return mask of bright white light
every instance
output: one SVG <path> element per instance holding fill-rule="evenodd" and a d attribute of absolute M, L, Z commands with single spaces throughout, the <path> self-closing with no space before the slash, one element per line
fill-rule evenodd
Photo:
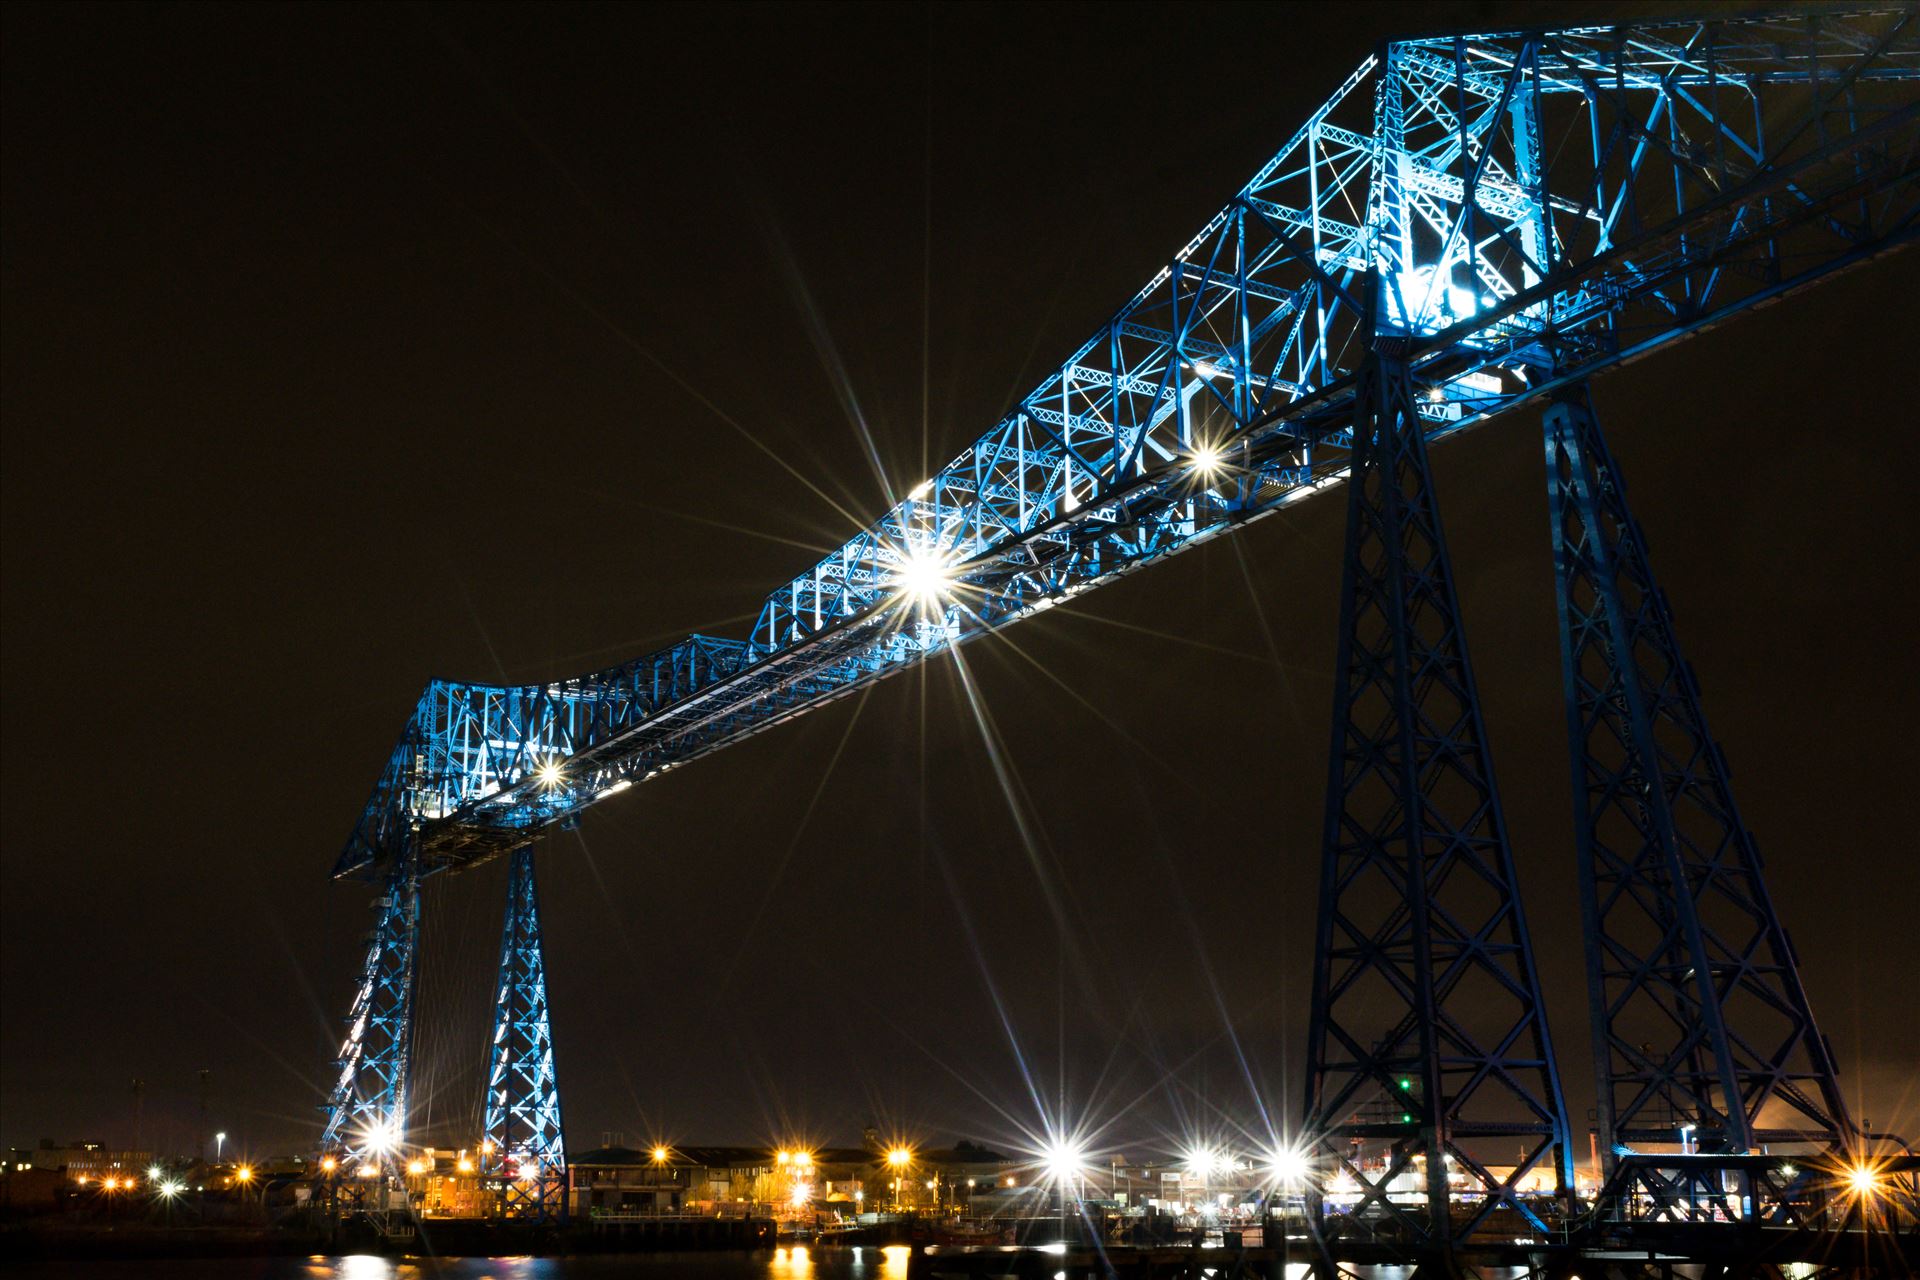
<path fill-rule="evenodd" d="M 1445 279 L 1436 281 L 1434 266 L 1423 266 L 1399 273 L 1397 290 L 1388 305 L 1396 318 L 1423 332 L 1431 333 L 1472 316 L 1480 309 L 1479 300 L 1473 291 L 1458 286 Z M 1403 317 L 1400 310 L 1403 305 L 1409 315 Z"/>
<path fill-rule="evenodd" d="M 628 789 L 633 785 L 631 779 L 620 779 L 600 791 L 597 798 L 602 798 L 613 795 Z"/>
<path fill-rule="evenodd" d="M 895 586 L 904 594 L 925 603 L 939 598 L 952 583 L 951 568 L 938 556 L 926 550 L 915 550 L 902 560 L 895 576 Z"/>
<path fill-rule="evenodd" d="M 376 1153 L 383 1153 L 392 1149 L 398 1144 L 398 1125 L 391 1121 L 382 1121 L 371 1125 L 365 1133 L 365 1141 L 367 1149 Z"/>
<path fill-rule="evenodd" d="M 923 498 L 930 492 L 932 485 L 932 480 L 927 480 L 914 487 L 908 496 L 912 500 L 918 500 Z"/>
<path fill-rule="evenodd" d="M 1201 378 L 1212 379 L 1226 376 L 1221 370 L 1204 361 L 1194 361 L 1190 367 L 1195 374 Z"/>
<path fill-rule="evenodd" d="M 1284 1182 L 1297 1182 L 1307 1177 L 1311 1170 L 1311 1165 L 1305 1153 L 1293 1148 L 1283 1148 L 1273 1152 L 1269 1159 L 1269 1167 L 1275 1177 Z"/>
<path fill-rule="evenodd" d="M 562 779 L 562 770 L 560 764 L 556 762 L 548 762 L 539 769 L 538 778 L 542 785 L 550 788 L 558 785 Z"/>
<path fill-rule="evenodd" d="M 1220 451 L 1212 445 L 1202 444 L 1193 449 L 1192 459 L 1195 470 L 1210 475 L 1219 470 L 1223 460 Z"/>
<path fill-rule="evenodd" d="M 1052 1144 L 1044 1154 L 1044 1164 L 1049 1174 L 1057 1179 L 1067 1179 L 1080 1171 L 1084 1163 L 1084 1152 L 1076 1145 L 1066 1140 Z"/>
<path fill-rule="evenodd" d="M 1193 1148 L 1184 1159 L 1188 1170 L 1195 1173 L 1207 1173 L 1219 1167 L 1220 1157 L 1212 1148 Z"/>
<path fill-rule="evenodd" d="M 164 1171 L 159 1165 L 149 1166 L 147 1173 L 147 1177 L 150 1182 L 159 1183 L 164 1175 Z"/>
<path fill-rule="evenodd" d="M 177 1181 L 168 1181 L 162 1183 L 159 1188 L 160 1194 L 165 1198 L 171 1200 L 180 1194 L 184 1189 L 184 1184 Z"/>

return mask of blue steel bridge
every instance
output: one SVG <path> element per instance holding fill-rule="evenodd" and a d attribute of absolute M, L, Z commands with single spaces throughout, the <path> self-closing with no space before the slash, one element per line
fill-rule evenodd
<path fill-rule="evenodd" d="M 1644 544 L 1587 390 L 1593 377 L 1910 243 L 1920 231 L 1920 7 L 1905 5 L 1401 39 L 1376 48 L 1160 270 L 970 445 L 843 545 L 770 592 L 749 635 L 702 637 L 577 677 L 515 687 L 434 680 L 406 720 L 333 872 L 379 885 L 375 916 L 333 1081 L 322 1148 L 341 1170 L 385 1167 L 405 1143 L 423 881 L 504 855 L 513 859 L 486 1109 L 488 1159 L 514 1214 L 552 1214 L 565 1162 L 531 859 L 541 836 L 629 787 L 1290 504 L 1336 488 L 1349 510 L 1306 1093 L 1307 1207 L 1329 1259 L 1376 1248 L 1447 1257 L 1495 1234 L 1686 1232 L 1915 1230 L 1912 1159 L 1850 1117 Z M 1553 538 L 1605 1190 L 1595 1203 L 1574 1202 L 1570 1131 L 1427 458 L 1433 444 L 1522 406 L 1543 409 L 1544 478 Z M 1328 1213 L 1319 1188 L 1340 1177 L 1359 1189 L 1345 1212 Z M 1555 1210 L 1517 1185 L 1543 1175 L 1563 1192 Z"/>

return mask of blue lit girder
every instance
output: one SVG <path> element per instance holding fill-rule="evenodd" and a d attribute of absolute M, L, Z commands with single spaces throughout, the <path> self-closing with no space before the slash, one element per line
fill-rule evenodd
<path fill-rule="evenodd" d="M 491 1044 L 484 1127 L 483 1173 L 502 1180 L 501 1208 L 508 1217 L 565 1217 L 565 1151 L 547 993 L 532 847 L 511 854 L 506 912 L 496 990 L 496 1017 Z"/>
<path fill-rule="evenodd" d="M 1389 287 L 1384 315 L 1410 336 L 1403 355 L 1426 436 L 1435 441 L 1920 236 L 1915 176 L 1920 167 L 1920 42 L 1913 7 L 1682 20 L 1395 41 L 1364 61 L 1176 256 L 974 442 L 842 546 L 769 596 L 745 638 L 695 637 L 607 670 L 513 687 L 434 680 L 422 694 L 335 867 L 342 877 L 378 866 L 417 828 L 425 872 L 499 857 L 615 792 L 1325 488 L 1344 476 L 1362 353 L 1359 281 L 1376 269 Z M 932 606 L 900 586 L 931 562 L 952 584 Z"/>
<path fill-rule="evenodd" d="M 408 841 L 391 864 L 375 905 L 375 924 L 366 941 L 366 953 L 336 1067 L 321 1144 L 322 1155 L 334 1159 L 342 1179 L 358 1178 L 361 1167 L 371 1165 L 386 1172 L 405 1158 L 400 1154 L 407 1135 L 408 1099 L 421 903 L 417 860 Z"/>
<path fill-rule="evenodd" d="M 402 1124 L 418 878 L 523 850 L 556 825 L 638 783 L 1348 479 L 1365 491 L 1370 465 L 1410 487 L 1349 497 L 1355 507 L 1327 858 L 1330 877 L 1316 990 L 1316 1115 L 1323 1126 L 1362 1124 L 1329 1100 L 1371 1105 L 1388 1061 L 1405 1061 L 1419 1098 L 1380 1120 L 1397 1160 L 1427 1153 L 1428 1214 L 1384 1210 L 1441 1247 L 1472 1228 L 1438 1217 L 1446 1195 L 1432 1158 L 1502 1134 L 1566 1181 L 1566 1134 L 1426 469 L 1426 447 L 1920 237 L 1920 7 L 1903 5 L 1618 24 L 1393 41 L 1366 59 L 1190 241 L 1003 416 L 865 529 L 767 597 L 747 636 L 689 638 L 600 672 L 509 687 L 434 680 L 421 694 L 334 868 L 392 884 L 367 961 L 326 1135 L 338 1147 L 371 1123 Z M 1593 689 L 1656 682 L 1638 712 L 1570 681 L 1596 991 L 1702 1018 L 1704 1027 L 1628 1053 L 1618 1017 L 1596 1007 L 1616 1136 L 1672 1105 L 1728 1147 L 1760 1140 L 1758 1106 L 1784 1103 L 1807 1134 L 1842 1132 L 1848 1123 L 1752 854 L 1686 676 L 1614 672 L 1601 623 L 1562 607 Z M 1340 984 L 1356 937 L 1399 949 L 1360 967 L 1429 1027 L 1377 1026 Z M 1630 881 L 1667 885 L 1673 940 L 1635 952 L 1609 895 Z M 1366 770 L 1408 803 L 1427 777 L 1438 787 L 1409 813 L 1442 837 L 1416 848 L 1367 794 Z M 1616 580 L 1658 599 L 1642 569 L 1562 564 L 1562 600 Z M 1483 979 L 1513 1008 L 1508 1030 L 1455 1026 Z M 1555 536 L 1563 555 L 1576 546 L 1565 517 L 1581 501 L 1630 530 L 1624 507 L 1556 491 Z M 1685 801 L 1667 818 L 1623 818 L 1634 785 Z M 1773 1038 L 1742 1023 L 1747 995 L 1780 1000 Z M 1673 969 L 1682 950 L 1722 982 L 1717 995 Z M 1757 969 L 1737 976 L 1719 958 L 1752 940 Z M 1383 561 L 1382 519 L 1414 537 Z M 1516 1199 L 1471 1165 L 1488 1207 Z M 1383 882 L 1373 899 L 1340 877 L 1349 869 Z M 1694 830 L 1692 809 L 1710 810 L 1725 836 Z M 1563 415 L 1552 428 L 1569 448 L 1582 438 Z M 1709 877 L 1699 861 L 1710 846 L 1726 852 Z M 1672 732 L 1696 734 L 1698 747 L 1666 748 Z M 1447 902 L 1478 881 L 1472 910 Z M 1499 1078 L 1461 1079 L 1459 1059 Z M 1663 604 L 1650 638 L 1670 643 Z"/>

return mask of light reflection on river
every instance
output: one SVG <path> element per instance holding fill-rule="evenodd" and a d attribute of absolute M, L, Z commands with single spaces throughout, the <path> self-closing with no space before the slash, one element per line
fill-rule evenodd
<path fill-rule="evenodd" d="M 909 1251 L 906 1246 L 831 1248 L 796 1246 L 761 1252 L 640 1253 L 554 1257 L 404 1259 L 371 1255 L 295 1258 L 234 1258 L 182 1260 L 60 1261 L 13 1262 L 5 1267 L 8 1280 L 231 1280 L 611 1280 L 615 1276 L 684 1277 L 688 1280 L 906 1280 Z"/>
<path fill-rule="evenodd" d="M 794 1246 L 759 1252 L 638 1253 L 560 1257 L 402 1259 L 370 1255 L 332 1257 L 165 1260 L 12 1262 L 4 1267 L 8 1280 L 545 1280 L 607 1280 L 630 1276 L 692 1280 L 906 1280 L 910 1249 L 902 1246 L 829 1248 Z M 1411 1270 L 1399 1267 L 1358 1267 L 1365 1280 L 1410 1280 Z M 1483 1276 L 1520 1280 L 1522 1269 L 1483 1270 Z M 1298 1262 L 1288 1267 L 1288 1280 L 1305 1280 L 1307 1265 Z"/>

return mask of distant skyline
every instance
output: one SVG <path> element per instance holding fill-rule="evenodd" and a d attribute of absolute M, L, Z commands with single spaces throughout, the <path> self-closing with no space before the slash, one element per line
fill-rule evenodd
<path fill-rule="evenodd" d="M 566 677 L 700 632 L 743 637 L 764 596 L 885 507 L 855 414 L 902 492 L 974 437 L 1186 241 L 1382 37 L 1420 31 L 1631 18 L 1685 5 L 1464 3 L 1151 8 L 13 7 L 1 21 L 0 364 L 0 1145 L 135 1140 L 135 1078 L 144 1146 L 180 1152 L 207 1123 L 249 1155 L 311 1148 L 372 893 L 327 874 L 423 681 Z M 1061 1102 L 1096 1150 L 1254 1143 L 1300 1114 L 1344 500 L 1307 502 L 966 649 L 980 720 L 948 656 L 603 803 L 539 854 L 556 1043 L 569 1142 L 856 1143 L 862 1133 L 1019 1151 Z M 1902 252 L 1597 380 L 1594 391 L 1858 1119 L 1920 1135 L 1920 995 L 1910 948 L 1920 878 L 1905 801 L 1916 760 L 1912 355 L 1920 254 Z M 1538 411 L 1525 410 L 1435 450 L 1438 482 L 1581 1160 L 1593 1097 Z M 452 1146 L 474 1135 L 506 864 L 429 881 L 417 1055 L 418 1133 Z"/>

